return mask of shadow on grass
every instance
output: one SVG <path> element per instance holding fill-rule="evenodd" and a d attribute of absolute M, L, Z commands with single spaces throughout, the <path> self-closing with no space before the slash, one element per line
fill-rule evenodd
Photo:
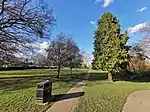
<path fill-rule="evenodd" d="M 84 92 L 74 92 L 76 93 L 72 93 L 64 94 L 54 95 L 52 96 L 52 100 L 50 100 L 54 102 L 64 100 L 68 99 L 75 98 L 79 97 L 84 96 Z"/>
<path fill-rule="evenodd" d="M 105 72 L 100 72 L 96 73 L 90 73 L 89 81 L 98 81 L 107 80 L 107 74 L 109 73 Z"/>
<path fill-rule="evenodd" d="M 108 78 L 107 77 L 108 73 L 107 72 L 103 72 L 99 71 L 101 72 L 92 72 L 91 71 L 90 76 L 88 80 L 88 83 L 86 83 L 86 86 L 90 87 L 88 86 L 93 86 L 107 83 L 111 83 L 107 81 Z"/>
<path fill-rule="evenodd" d="M 136 74 L 132 72 L 129 71 L 124 74 L 118 75 L 117 74 L 114 78 L 114 81 L 123 81 L 136 82 L 150 82 L 150 71 L 146 71 L 141 73 L 142 72 L 137 72 Z"/>
<path fill-rule="evenodd" d="M 114 82 L 117 81 L 124 81 L 139 82 L 150 82 L 150 71 L 145 71 L 141 73 L 142 72 L 137 71 L 136 74 L 132 72 L 128 71 L 125 73 L 117 74 L 113 76 L 113 80 Z M 105 72 L 101 72 L 97 71 L 98 72 L 91 72 L 90 75 L 89 81 L 106 81 L 107 79 L 107 74 L 109 73 Z"/>
<path fill-rule="evenodd" d="M 61 75 L 60 78 L 56 78 L 56 75 L 42 76 L 30 76 L 26 77 L 28 76 L 22 77 L 23 76 L 19 77 L 14 77 L 8 78 L 10 77 L 6 78 L 0 78 L 0 90 L 7 91 L 12 91 L 16 90 L 29 88 L 34 87 L 35 87 L 38 85 L 36 84 L 45 80 L 50 80 L 53 82 L 51 83 L 58 82 L 73 82 L 77 80 L 76 78 L 72 78 L 73 75 L 76 75 L 78 74 L 72 74 L 72 75 L 68 74 L 63 74 L 65 75 Z M 81 78 L 83 75 L 83 73 L 79 74 L 78 73 L 79 78 Z"/>

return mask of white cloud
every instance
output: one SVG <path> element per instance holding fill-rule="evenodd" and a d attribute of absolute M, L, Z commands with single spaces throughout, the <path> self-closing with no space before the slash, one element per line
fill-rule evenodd
<path fill-rule="evenodd" d="M 133 27 L 129 27 L 128 30 L 129 33 L 135 33 L 139 31 L 143 28 L 147 26 L 148 23 L 146 22 L 144 23 L 138 24 Z"/>
<path fill-rule="evenodd" d="M 93 25 L 97 24 L 96 23 L 96 21 L 90 21 L 89 23 Z"/>
<path fill-rule="evenodd" d="M 143 7 L 143 8 L 138 9 L 137 12 L 143 12 L 147 10 L 148 8 L 147 7 Z"/>
<path fill-rule="evenodd" d="M 39 47 L 42 49 L 46 49 L 49 45 L 49 43 L 45 41 L 46 42 L 39 43 Z"/>
<path fill-rule="evenodd" d="M 106 7 L 110 5 L 113 1 L 114 0 L 104 0 L 104 5 L 102 6 Z"/>
<path fill-rule="evenodd" d="M 38 49 L 38 51 L 36 52 L 41 53 L 45 53 L 45 49 L 48 48 L 49 44 L 49 42 L 45 41 L 43 42 L 37 42 L 31 45 L 34 47 Z"/>
<path fill-rule="evenodd" d="M 98 2 L 104 1 L 103 7 L 107 7 L 115 0 L 96 0 L 95 3 L 100 3 Z"/>

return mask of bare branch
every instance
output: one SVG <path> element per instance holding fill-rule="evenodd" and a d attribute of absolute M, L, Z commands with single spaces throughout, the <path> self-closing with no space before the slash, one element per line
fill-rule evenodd
<path fill-rule="evenodd" d="M 53 17 L 52 13 L 52 9 L 50 8 L 44 3 L 37 6 L 32 6 L 31 3 L 32 3 L 31 0 L 2 0 L 0 4 L 0 10 L 1 8 L 0 15 L 0 55 L 3 56 L 6 54 L 5 57 L 7 57 L 7 54 L 9 54 L 9 56 L 21 51 L 21 48 L 25 53 L 25 48 L 31 48 L 28 46 L 30 42 L 31 43 L 35 42 L 37 37 L 46 37 L 50 34 L 54 24 L 55 20 Z M 14 49 L 10 49 L 11 46 Z M 1 62 L 4 59 L 0 59 Z M 7 52 L 7 53 L 4 52 L 4 50 Z M 44 5 L 44 9 L 43 7 Z"/>

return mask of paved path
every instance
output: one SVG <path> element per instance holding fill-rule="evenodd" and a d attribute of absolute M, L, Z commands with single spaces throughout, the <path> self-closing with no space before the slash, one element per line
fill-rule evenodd
<path fill-rule="evenodd" d="M 81 95 L 82 97 L 84 94 L 83 89 L 86 83 L 86 81 L 87 81 L 90 74 L 88 72 L 87 74 L 83 79 L 83 80 L 79 82 L 72 88 L 68 91 L 66 95 L 65 95 L 61 98 L 60 99 L 60 100 L 52 105 L 53 106 L 49 108 L 46 112 L 71 112 L 77 103 L 77 102 Z"/>
<path fill-rule="evenodd" d="M 126 104 L 125 104 L 122 112 L 150 112 L 150 90 L 141 90 L 143 91 L 138 91 L 131 94 L 129 96 L 127 99 L 127 100 Z"/>

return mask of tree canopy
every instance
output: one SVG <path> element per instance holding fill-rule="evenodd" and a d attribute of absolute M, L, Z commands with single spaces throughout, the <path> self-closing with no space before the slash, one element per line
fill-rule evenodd
<path fill-rule="evenodd" d="M 129 38 L 128 35 L 127 30 L 125 33 L 121 34 L 120 31 L 120 27 L 119 20 L 109 12 L 107 12 L 103 14 L 102 17 L 98 22 L 98 27 L 96 31 L 95 30 L 94 45 L 94 50 L 93 55 L 94 53 L 94 59 L 92 64 L 94 69 L 100 70 L 99 69 L 110 72 L 109 73 L 108 78 L 110 78 L 111 81 L 112 79 L 112 73 L 114 72 L 118 72 L 123 69 L 125 69 L 128 63 L 128 53 L 126 45 L 128 38 Z"/>
<path fill-rule="evenodd" d="M 57 66 L 58 68 L 58 73 L 57 77 L 59 78 L 60 72 L 60 68 L 64 66 L 69 66 L 67 67 L 74 68 L 72 67 L 79 65 L 77 64 L 81 64 L 78 62 L 82 62 L 80 60 L 79 53 L 80 51 L 78 47 L 74 41 L 73 41 L 71 37 L 67 36 L 62 33 L 61 33 L 57 35 L 55 40 L 53 40 L 50 44 L 49 48 L 47 50 L 47 57 L 49 64 L 49 65 L 53 66 Z"/>

